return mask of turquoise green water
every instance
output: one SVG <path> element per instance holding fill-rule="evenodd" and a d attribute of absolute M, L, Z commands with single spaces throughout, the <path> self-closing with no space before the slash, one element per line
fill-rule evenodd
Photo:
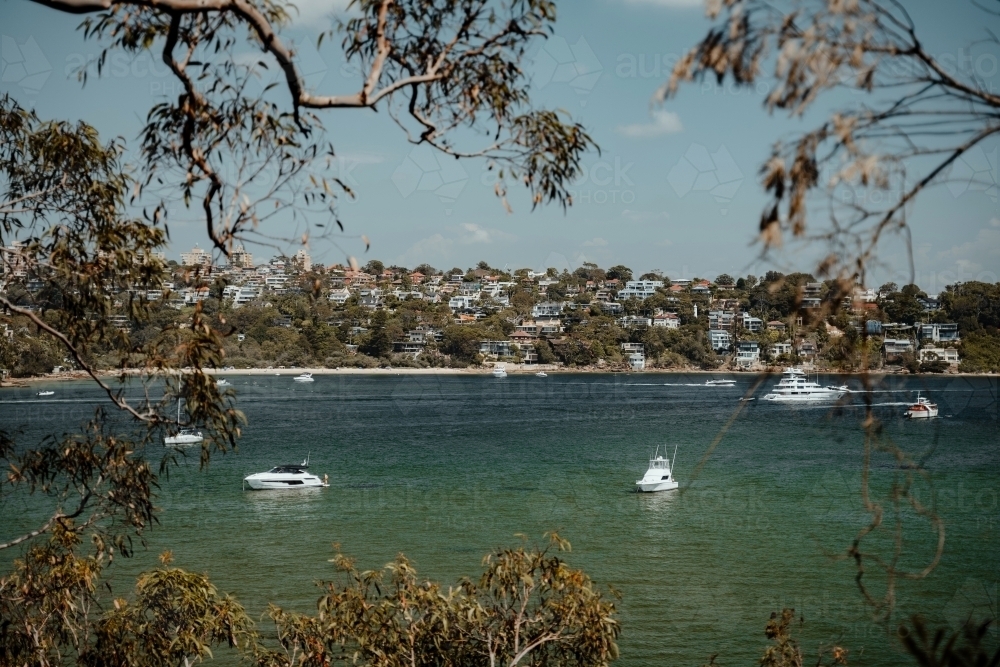
<path fill-rule="evenodd" d="M 703 376 L 645 374 L 494 378 L 450 376 L 327 376 L 302 386 L 285 377 L 235 377 L 234 388 L 249 420 L 238 454 L 216 458 L 206 471 L 186 460 L 163 481 L 161 525 L 149 534 L 150 547 L 132 560 L 116 563 L 118 582 L 153 564 L 160 550 L 171 549 L 179 566 L 206 572 L 223 589 L 235 594 L 257 617 L 269 602 L 311 612 L 317 593 L 312 582 L 330 575 L 331 544 L 337 542 L 364 567 L 376 567 L 405 551 L 423 576 L 446 581 L 478 573 L 481 556 L 496 546 L 516 544 L 515 532 L 540 540 L 543 532 L 557 528 L 574 546 L 568 562 L 585 569 L 595 581 L 621 591 L 621 665 L 701 664 L 714 652 L 722 665 L 755 663 L 766 643 L 762 630 L 771 611 L 792 605 L 807 618 L 802 641 L 807 650 L 835 641 L 851 648 L 853 664 L 888 665 L 904 662 L 894 641 L 872 622 L 853 581 L 854 564 L 833 559 L 866 521 L 858 493 L 862 447 L 859 409 L 795 408 L 750 401 L 708 460 L 696 481 L 682 493 L 641 495 L 631 492 L 655 444 L 679 445 L 676 474 L 683 486 L 751 382 L 743 377 L 735 389 L 705 388 Z M 924 454 L 934 487 L 919 487 L 921 501 L 934 502 L 946 522 L 947 542 L 942 564 L 927 579 L 899 584 L 897 616 L 919 610 L 937 623 L 957 625 L 968 614 L 995 616 L 1000 543 L 997 530 L 1000 457 L 996 379 L 893 378 L 874 397 L 888 433 L 911 452 Z M 55 384 L 56 396 L 37 400 L 27 389 L 0 393 L 0 425 L 21 429 L 26 440 L 68 429 L 90 414 L 100 397 L 88 384 Z M 240 478 L 278 463 L 299 461 L 309 453 L 315 473 L 330 475 L 329 489 L 297 492 L 241 491 Z M 906 518 L 904 564 L 920 568 L 932 552 L 934 534 L 916 517 Z M 41 511 L 32 499 L 5 500 L 0 539 L 29 524 Z M 940 404 L 943 418 L 925 423 L 904 421 L 900 415 L 919 387 Z M 873 485 L 883 490 L 896 470 L 887 457 L 874 459 Z"/>

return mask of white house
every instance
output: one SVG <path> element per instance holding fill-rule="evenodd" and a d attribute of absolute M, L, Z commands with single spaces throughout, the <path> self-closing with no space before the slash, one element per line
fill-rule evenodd
<path fill-rule="evenodd" d="M 663 327 L 671 329 L 675 329 L 679 328 L 680 322 L 679 316 L 674 313 L 661 313 L 653 317 L 653 327 Z"/>
<path fill-rule="evenodd" d="M 726 351 L 730 349 L 732 344 L 732 340 L 731 335 L 726 331 L 713 329 L 709 329 L 709 341 L 712 349 L 718 352 L 721 351 Z"/>
<path fill-rule="evenodd" d="M 793 350 L 792 343 L 787 341 L 771 344 L 769 351 L 770 358 L 775 358 L 786 355 L 791 355 Z"/>
<path fill-rule="evenodd" d="M 760 358 L 760 349 L 757 341 L 740 341 L 737 347 L 736 364 L 742 366 L 751 366 L 757 363 Z"/>
<path fill-rule="evenodd" d="M 649 318 L 631 315 L 633 316 L 625 316 L 618 319 L 618 324 L 623 328 L 633 328 L 650 327 L 653 321 Z"/>
<path fill-rule="evenodd" d="M 922 347 L 919 352 L 919 360 L 921 363 L 933 361 L 944 361 L 953 366 L 958 365 L 960 361 L 958 350 L 954 348 Z"/>
<path fill-rule="evenodd" d="M 328 296 L 329 301 L 342 305 L 350 298 L 351 294 L 350 290 L 346 288 L 345 288 L 331 290 Z"/>
<path fill-rule="evenodd" d="M 929 340 L 935 342 L 959 342 L 960 336 L 957 323 L 931 323 L 918 325 L 918 335 L 921 340 Z"/>
<path fill-rule="evenodd" d="M 478 299 L 478 296 L 466 295 L 457 295 L 449 298 L 449 307 L 452 311 L 467 310 L 471 310 Z"/>
<path fill-rule="evenodd" d="M 561 316 L 564 304 L 560 302 L 542 302 L 534 306 L 532 310 L 532 318 L 555 318 Z"/>
<path fill-rule="evenodd" d="M 653 280 L 640 280 L 636 281 L 628 281 L 625 288 L 618 292 L 618 298 L 621 299 L 635 298 L 641 300 L 651 297 L 656 293 L 656 290 L 663 287 L 663 281 Z"/>

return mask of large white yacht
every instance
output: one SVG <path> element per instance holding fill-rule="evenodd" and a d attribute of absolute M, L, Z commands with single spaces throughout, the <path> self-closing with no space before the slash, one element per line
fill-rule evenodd
<path fill-rule="evenodd" d="M 788 403 L 832 401 L 838 400 L 850 390 L 846 385 L 824 387 L 815 382 L 809 381 L 802 370 L 795 368 L 786 368 L 780 380 L 762 400 Z"/>
<path fill-rule="evenodd" d="M 649 466 L 643 478 L 636 482 L 637 490 L 643 492 L 652 492 L 674 490 L 678 488 L 678 482 L 672 477 L 672 461 L 659 454 L 658 447 L 650 459 Z M 676 446 L 675 448 L 674 461 L 676 458 Z"/>
<path fill-rule="evenodd" d="M 493 377 L 498 378 L 506 378 L 507 374 L 505 364 L 499 363 L 493 366 L 492 373 Z"/>
<path fill-rule="evenodd" d="M 279 465 L 266 472 L 251 474 L 244 478 L 245 485 L 255 490 L 299 489 L 325 487 L 330 485 L 315 475 L 307 473 L 308 459 L 301 464 L 287 464 Z"/>

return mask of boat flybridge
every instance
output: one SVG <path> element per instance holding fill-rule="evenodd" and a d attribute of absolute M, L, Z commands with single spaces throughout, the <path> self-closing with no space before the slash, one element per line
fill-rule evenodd
<path fill-rule="evenodd" d="M 937 404 L 933 403 L 927 398 L 920 396 L 919 391 L 915 403 L 909 406 L 905 413 L 906 416 L 911 419 L 926 419 L 938 417 L 939 411 Z"/>
<path fill-rule="evenodd" d="M 182 428 L 178 433 L 168 436 L 164 439 L 165 446 L 187 446 L 201 443 L 204 439 L 202 433 L 192 428 Z M 177 423 L 180 424 L 181 418 L 181 412 L 180 399 L 178 401 Z"/>
<path fill-rule="evenodd" d="M 672 475 L 672 468 L 676 458 L 676 445 L 673 461 L 659 454 L 659 446 L 650 459 L 648 468 L 643 478 L 636 482 L 637 490 L 643 492 L 652 492 L 673 490 L 677 489 L 679 485 Z"/>
<path fill-rule="evenodd" d="M 244 488 L 248 485 L 251 489 L 258 490 L 302 489 L 328 487 L 328 482 L 306 471 L 309 467 L 308 458 L 301 464 L 284 464 L 276 466 L 268 471 L 249 475 L 244 478 Z"/>
<path fill-rule="evenodd" d="M 493 367 L 492 372 L 493 377 L 498 378 L 506 378 L 507 374 L 505 364 L 499 363 Z"/>
<path fill-rule="evenodd" d="M 815 382 L 809 381 L 803 371 L 797 368 L 786 368 L 778 384 L 773 387 L 770 393 L 764 396 L 762 400 L 788 403 L 834 401 L 839 399 L 850 390 L 846 385 L 824 387 Z"/>
<path fill-rule="evenodd" d="M 312 374 L 307 372 L 303 372 L 303 373 L 297 376 L 293 377 L 293 380 L 297 382 L 313 382 L 314 380 Z"/>

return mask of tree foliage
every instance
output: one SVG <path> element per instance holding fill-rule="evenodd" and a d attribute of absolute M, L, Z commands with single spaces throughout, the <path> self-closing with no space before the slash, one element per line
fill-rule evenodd
<path fill-rule="evenodd" d="M 780 245 L 783 235 L 824 240 L 830 252 L 816 269 L 821 276 L 840 279 L 845 291 L 856 281 L 863 283 L 881 240 L 887 233 L 906 233 L 907 209 L 926 188 L 946 182 L 951 164 L 1000 132 L 1000 96 L 969 65 L 950 66 L 927 48 L 904 4 L 879 0 L 828 2 L 821 0 L 724 0 L 708 3 L 710 17 L 719 21 L 702 40 L 678 61 L 669 79 L 656 95 L 661 102 L 676 94 L 683 82 L 711 78 L 721 83 L 729 76 L 739 86 L 770 84 L 764 107 L 801 117 L 821 99 L 830 98 L 837 105 L 836 91 L 846 89 L 858 92 L 860 103 L 840 104 L 815 127 L 790 141 L 777 141 L 762 168 L 763 184 L 771 199 L 761 215 L 759 231 L 765 250 Z M 819 208 L 831 222 L 829 228 L 817 230 L 808 213 Z M 996 36 L 986 31 L 970 48 L 980 48 L 984 42 L 997 44 Z M 988 16 L 995 10 L 977 6 Z"/>

